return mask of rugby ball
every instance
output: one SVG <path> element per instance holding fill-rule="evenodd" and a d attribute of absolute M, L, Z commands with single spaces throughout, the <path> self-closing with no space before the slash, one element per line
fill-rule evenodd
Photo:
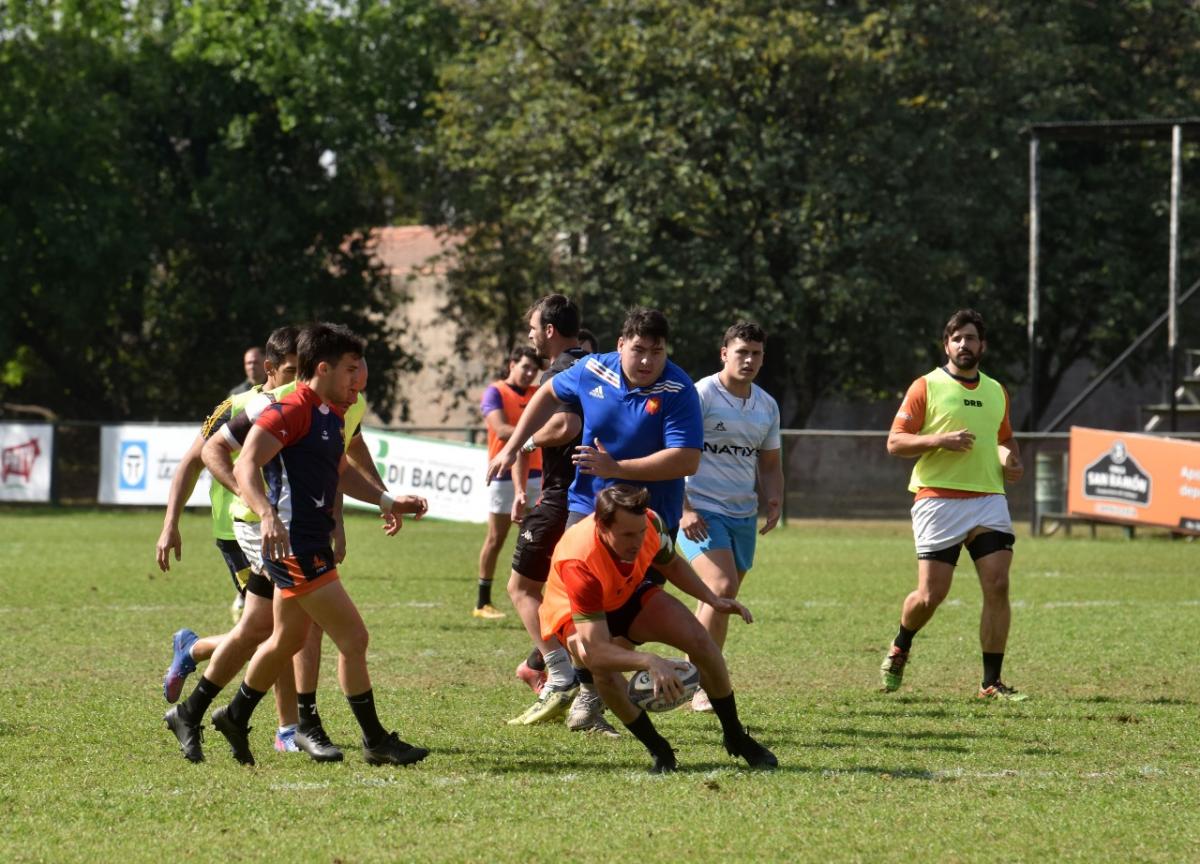
<path fill-rule="evenodd" d="M 655 696 L 652 679 L 648 671 L 639 671 L 631 679 L 628 686 L 628 696 L 635 705 L 649 712 L 662 712 L 674 709 L 690 701 L 701 684 L 697 667 L 688 661 L 679 659 L 669 661 L 675 666 L 678 676 L 683 683 L 683 694 L 678 700 L 670 700 L 665 696 Z"/>

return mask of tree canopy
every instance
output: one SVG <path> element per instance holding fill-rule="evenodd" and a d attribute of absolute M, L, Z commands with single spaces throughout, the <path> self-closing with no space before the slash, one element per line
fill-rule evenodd
<path fill-rule="evenodd" d="M 367 234 L 417 198 L 409 193 L 424 171 L 420 145 L 429 132 L 426 104 L 441 51 L 449 36 L 448 15 L 433 2 L 344 3 L 336 10 L 299 0 L 181 4 L 162 0 L 134 4 L 18 3 L 9 6 L 0 48 L 0 271 L 5 310 L 0 328 L 3 399 L 42 404 L 69 418 L 194 417 L 237 381 L 240 352 L 282 323 L 328 318 L 347 323 L 370 338 L 378 411 L 390 414 L 396 374 L 412 364 L 389 317 L 400 298 L 371 261 Z"/>
<path fill-rule="evenodd" d="M 938 359 L 941 323 L 955 307 L 975 305 L 990 322 L 990 369 L 1012 384 L 1026 380 L 1027 125 L 1040 120 L 1187 116 L 1200 88 L 1200 10 L 1192 3 L 999 4 L 974 0 L 921 3 L 616 0 L 558 5 L 532 0 L 271 0 L 100 4 L 19 0 L 4 7 L 0 33 L 0 400 L 46 404 L 68 417 L 193 417 L 236 372 L 239 352 L 281 321 L 336 317 L 370 336 L 373 386 L 386 417 L 396 375 L 413 366 L 395 310 L 403 298 L 371 264 L 369 229 L 399 221 L 432 221 L 457 238 L 444 303 L 466 337 L 483 329 L 508 345 L 523 338 L 528 302 L 553 289 L 575 296 L 608 346 L 630 304 L 656 305 L 670 315 L 674 358 L 696 375 L 714 368 L 718 335 L 737 317 L 757 319 L 770 333 L 763 384 L 780 398 L 786 424 L 802 425 L 820 397 L 889 398 Z M 1038 388 L 1043 404 L 1079 359 L 1105 363 L 1165 307 L 1169 150 L 1161 144 L 1058 142 L 1043 147 L 1043 309 Z M 1196 205 L 1185 196 L 1185 271 L 1195 260 Z"/>
<path fill-rule="evenodd" d="M 451 224 L 469 237 L 451 300 L 504 332 L 520 332 L 509 312 L 551 287 L 579 295 L 592 326 L 611 335 L 624 307 L 638 302 L 663 308 L 675 327 L 674 354 L 690 370 L 712 369 L 717 335 L 738 316 L 758 319 L 771 335 L 765 384 L 782 398 L 785 422 L 802 424 L 818 396 L 838 392 L 867 399 L 894 391 L 937 359 L 941 324 L 957 306 L 976 305 L 992 323 L 992 362 L 1019 382 L 1025 366 L 1027 139 L 1021 130 L 1035 120 L 1185 114 L 1196 91 L 1198 14 L 1190 4 L 998 4 L 958 0 L 940 4 L 709 3 L 644 0 L 587 5 L 564 16 L 533 0 L 494 0 L 460 7 L 471 36 L 442 72 L 440 150 L 456 183 Z M 1048 195 L 1060 204 L 1047 221 L 1041 393 L 1048 398 L 1069 365 L 1080 358 L 1107 359 L 1163 307 L 1150 285 L 1165 285 L 1165 159 L 1161 147 L 1048 145 L 1042 169 Z"/>

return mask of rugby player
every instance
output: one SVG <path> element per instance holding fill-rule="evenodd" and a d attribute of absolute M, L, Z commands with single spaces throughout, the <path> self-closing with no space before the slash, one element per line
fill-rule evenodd
<path fill-rule="evenodd" d="M 495 381 L 483 391 L 481 409 L 487 429 L 489 459 L 508 442 L 514 427 L 535 391 L 532 385 L 541 368 L 540 359 L 532 346 L 514 348 L 507 361 L 507 373 L 504 379 Z M 515 489 L 511 470 L 496 476 L 489 488 L 488 532 L 479 554 L 477 602 L 471 614 L 476 618 L 497 619 L 505 617 L 505 613 L 493 607 L 491 594 L 497 559 L 517 510 L 514 506 Z M 525 465 L 527 480 L 522 476 L 522 488 L 536 500 L 541 474 L 541 453 L 534 451 Z"/>
<path fill-rule="evenodd" d="M 1002 682 L 1001 672 L 1010 624 L 1009 575 L 1015 541 L 1004 486 L 1021 480 L 1023 468 L 1010 423 L 1008 394 L 1004 387 L 978 369 L 987 345 L 983 317 L 971 308 L 955 312 L 944 327 L 943 344 L 948 363 L 913 381 L 892 424 L 886 448 L 894 456 L 917 459 L 908 488 L 915 493 L 912 518 L 918 565 L 918 585 L 904 600 L 898 632 L 880 668 L 884 690 L 895 691 L 901 686 L 914 635 L 928 622 L 949 591 L 961 548 L 964 544 L 975 565 L 983 596 L 980 629 L 983 671 L 978 697 L 1018 701 L 1027 697 Z"/>
<path fill-rule="evenodd" d="M 281 726 L 276 735 L 276 748 L 282 750 L 302 750 L 316 761 L 340 761 L 344 754 L 329 738 L 320 719 L 316 700 L 323 630 L 314 625 L 304 646 L 293 659 L 299 723 L 290 727 Z M 293 392 L 298 384 L 294 381 L 266 392 L 245 406 L 244 410 L 220 427 L 221 435 L 212 434 L 201 455 L 214 478 L 236 495 L 238 491 L 233 471 L 233 460 L 257 418 L 273 402 Z M 368 408 L 364 394 L 368 373 L 366 360 L 361 358 L 353 387 L 357 397 L 353 403 L 340 406 L 345 410 L 343 434 L 348 461 L 370 481 L 377 493 L 387 492 L 361 435 L 361 422 Z M 256 573 L 263 573 L 259 518 L 238 496 L 231 506 L 237 540 Z M 335 527 L 331 539 L 335 564 L 341 564 L 346 554 L 345 530 L 342 515 L 342 496 L 339 491 L 334 509 Z M 400 527 L 398 515 L 383 514 L 385 532 L 393 536 Z"/>
<path fill-rule="evenodd" d="M 564 532 L 568 513 L 568 491 L 576 472 L 571 459 L 581 440 L 582 421 L 577 408 L 561 410 L 522 444 L 522 452 L 530 453 L 540 449 L 543 469 L 540 499 L 528 514 L 519 519 L 525 491 L 518 488 L 511 519 L 522 523 L 514 551 L 508 587 L 509 596 L 535 646 L 528 658 L 517 667 L 517 676 L 534 688 L 539 698 L 519 716 L 509 721 L 510 725 L 529 725 L 553 720 L 567 710 L 578 689 L 568 652 L 554 637 L 542 639 L 538 613 L 554 547 Z M 529 339 L 539 355 L 551 363 L 539 382 L 543 384 L 587 355 L 578 343 L 579 313 L 574 302 L 559 293 L 541 298 L 531 309 Z M 519 483 L 520 462 L 513 472 Z"/>
<path fill-rule="evenodd" d="M 619 483 L 605 488 L 598 493 L 594 512 L 567 530 L 555 549 L 540 615 L 543 638 L 555 636 L 590 669 L 603 700 L 653 757 L 652 773 L 675 771 L 677 764 L 673 748 L 655 729 L 647 713 L 630 701 L 622 671 L 648 670 L 657 693 L 678 699 L 683 686 L 669 660 L 635 647 L 646 642 L 660 642 L 685 651 L 696 666 L 722 728 L 725 748 L 730 755 L 742 757 L 753 768 L 776 768 L 777 758 L 742 727 L 722 651 L 684 605 L 646 577 L 652 564 L 677 588 L 712 607 L 719 614 L 737 613 L 749 624 L 752 615 L 738 600 L 716 596 L 674 550 L 670 531 L 648 506 L 650 491 Z"/>
<path fill-rule="evenodd" d="M 520 445 L 556 413 L 571 407 L 579 408 L 583 419 L 582 441 L 573 458 L 577 472 L 568 494 L 568 528 L 592 512 L 597 492 L 620 481 L 647 488 L 651 505 L 674 537 L 682 514 L 685 477 L 696 472 L 703 443 L 703 425 L 698 395 L 689 376 L 667 358 L 668 323 L 661 311 L 639 307 L 631 310 L 623 324 L 617 352 L 591 355 L 556 376 L 531 399 L 510 440 L 489 463 L 487 480 L 511 468 Z M 573 730 L 613 732 L 603 717 L 604 705 L 585 668 L 575 668 L 581 686 L 566 722 Z M 650 578 L 661 583 L 663 577 L 652 569 Z"/>
<path fill-rule="evenodd" d="M 686 496 L 676 547 L 716 596 L 736 598 L 743 580 L 753 564 L 757 535 L 769 533 L 777 524 L 781 511 L 783 488 L 779 410 L 776 401 L 754 382 L 763 365 L 765 333 L 756 323 L 738 322 L 725 331 L 720 351 L 722 370 L 696 383 L 704 419 L 704 446 L 698 471 L 686 479 Z M 695 615 L 719 648 L 724 649 L 729 619 L 702 601 Z M 761 481 L 766 508 L 766 520 L 760 531 L 757 526 L 758 497 L 756 481 Z M 692 709 L 699 711 L 713 710 L 703 687 L 693 696 Z"/>
<path fill-rule="evenodd" d="M 211 660 L 205 674 L 219 679 L 227 672 L 231 678 L 271 630 L 271 583 L 260 573 L 256 574 L 238 542 L 232 518 L 233 494 L 217 481 L 209 484 L 214 536 L 239 593 L 250 598 L 247 605 L 249 612 L 243 615 L 230 633 L 200 638 L 187 627 L 176 632 L 173 638 L 173 659 L 163 679 L 164 698 L 173 703 L 179 698 L 184 681 L 200 661 Z M 255 389 L 228 398 L 212 412 L 177 469 L 171 485 L 164 526 L 157 545 L 157 559 L 161 570 L 168 571 L 171 550 L 179 561 L 182 543 L 178 528 L 179 517 L 201 471 L 203 446 L 216 428 L 258 396 L 262 386 L 277 387 L 293 381 L 297 372 L 296 327 L 280 327 L 269 336 L 266 348 L 266 382 Z M 191 719 L 203 699 L 203 693 L 213 685 L 202 678 L 189 702 L 170 710 L 163 719 L 175 734 L 186 757 L 193 762 L 203 760 L 199 730 L 203 710 Z M 285 675 L 276 687 L 276 703 L 281 729 L 293 728 L 298 719 L 293 678 Z M 276 737 L 276 748 L 288 750 L 287 741 Z"/>
<path fill-rule="evenodd" d="M 303 330 L 298 341 L 300 385 L 295 392 L 270 405 L 256 421 L 233 471 L 240 493 L 261 520 L 261 546 L 265 567 L 277 590 L 273 633 L 254 653 L 242 683 L 229 705 L 213 711 L 213 725 L 230 743 L 235 759 L 244 764 L 255 764 L 249 745 L 249 720 L 266 690 L 305 642 L 312 622 L 318 624 L 339 647 L 339 681 L 361 730 L 364 756 L 368 764 L 411 764 L 425 758 L 429 751 L 402 741 L 395 732 L 388 733 L 378 719 L 366 659 L 368 632 L 355 606 L 339 580 L 331 546 L 334 500 L 339 489 L 361 500 L 377 500 L 382 513 L 422 515 L 428 507 L 424 499 L 412 495 L 394 499 L 381 493 L 355 469 L 347 470 L 340 405 L 355 402 L 354 382 L 364 346 L 361 339 L 339 325 L 317 324 Z M 289 506 L 277 511 L 266 490 L 286 487 Z M 272 472 L 265 489 L 261 470 L 279 456 L 280 473 Z"/>

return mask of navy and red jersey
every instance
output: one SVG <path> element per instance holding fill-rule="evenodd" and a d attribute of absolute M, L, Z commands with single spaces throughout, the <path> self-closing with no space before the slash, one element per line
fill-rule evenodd
<path fill-rule="evenodd" d="M 279 482 L 288 492 L 278 496 L 278 515 L 288 528 L 291 547 L 296 554 L 328 549 L 335 522 L 333 513 L 339 478 L 339 467 L 344 451 L 342 413 L 324 401 L 309 387 L 301 382 L 294 392 L 266 406 L 254 423 L 278 439 L 283 445 L 279 455 L 283 467 Z M 268 487 L 274 485 L 268 477 Z"/>

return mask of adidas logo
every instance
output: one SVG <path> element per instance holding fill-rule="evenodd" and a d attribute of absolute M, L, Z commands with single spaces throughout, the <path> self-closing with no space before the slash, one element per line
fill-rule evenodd
<path fill-rule="evenodd" d="M 719 420 L 714 429 L 714 431 L 718 431 L 722 432 L 727 431 L 725 425 Z"/>
<path fill-rule="evenodd" d="M 602 399 L 604 398 L 602 387 L 598 385 L 590 391 L 589 390 L 589 395 L 595 398 Z"/>
<path fill-rule="evenodd" d="M 527 542 L 533 542 L 533 536 L 531 531 L 527 529 L 522 534 L 522 538 Z"/>

